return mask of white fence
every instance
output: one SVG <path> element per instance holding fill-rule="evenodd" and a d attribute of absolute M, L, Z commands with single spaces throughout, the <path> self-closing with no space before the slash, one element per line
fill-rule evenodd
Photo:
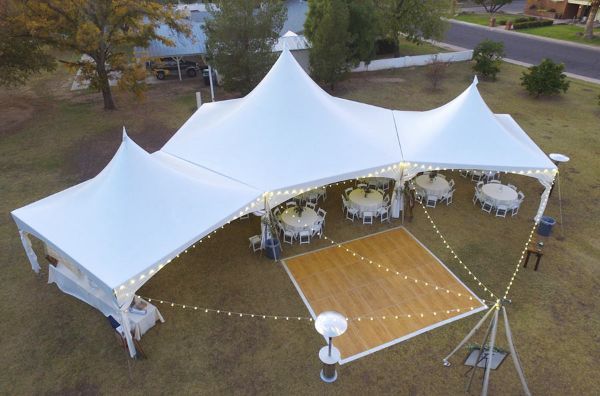
<path fill-rule="evenodd" d="M 373 60 L 370 64 L 366 65 L 362 61 L 358 67 L 351 69 L 351 72 L 360 72 L 409 67 L 416 66 L 421 66 L 429 64 L 434 61 L 443 62 L 458 62 L 472 60 L 473 50 L 468 50 L 466 51 L 432 54 L 415 56 L 408 56 L 396 58 Z"/>

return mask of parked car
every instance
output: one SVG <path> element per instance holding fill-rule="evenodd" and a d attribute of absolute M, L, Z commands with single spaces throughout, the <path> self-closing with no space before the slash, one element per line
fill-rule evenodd
<path fill-rule="evenodd" d="M 161 58 L 156 62 L 152 62 L 152 70 L 157 79 L 162 80 L 167 76 L 173 73 L 173 74 L 178 75 L 178 69 L 177 60 L 171 56 L 166 58 Z M 197 62 L 190 61 L 183 59 L 179 59 L 179 67 L 183 76 L 183 73 L 189 77 L 196 77 L 202 68 Z"/>

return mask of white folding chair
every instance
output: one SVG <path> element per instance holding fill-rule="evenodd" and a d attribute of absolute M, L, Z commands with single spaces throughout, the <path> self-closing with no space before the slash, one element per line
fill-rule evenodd
<path fill-rule="evenodd" d="M 515 191 L 519 191 L 518 190 L 516 186 L 511 184 L 507 184 L 507 186 Z"/>
<path fill-rule="evenodd" d="M 476 187 L 474 189 L 473 204 L 474 206 L 477 202 L 481 201 L 481 194 L 480 190 Z"/>
<path fill-rule="evenodd" d="M 383 199 L 383 205 L 386 206 L 389 204 L 390 200 L 390 196 L 386 194 Z"/>
<path fill-rule="evenodd" d="M 433 195 L 427 195 L 426 207 L 435 208 L 437 204 L 439 198 L 437 196 Z"/>
<path fill-rule="evenodd" d="M 446 175 L 439 173 L 437 173 L 437 177 L 439 177 L 443 179 L 446 179 Z"/>
<path fill-rule="evenodd" d="M 455 187 L 455 183 L 454 179 L 452 179 L 449 181 L 449 185 L 450 189 L 453 189 L 454 185 Z"/>
<path fill-rule="evenodd" d="M 327 212 L 321 208 L 320 207 L 317 211 L 317 214 L 319 218 L 320 218 L 324 221 L 327 214 Z"/>
<path fill-rule="evenodd" d="M 316 208 L 316 204 L 311 202 L 307 202 L 305 206 L 308 208 L 315 210 Z"/>
<path fill-rule="evenodd" d="M 383 207 L 378 210 L 378 215 L 379 213 L 381 223 L 383 223 L 385 221 L 390 222 L 390 218 L 389 214 L 391 206 L 387 206 Z"/>
<path fill-rule="evenodd" d="M 518 200 L 523 201 L 525 197 L 525 194 L 521 191 L 519 191 L 518 194 Z"/>
<path fill-rule="evenodd" d="M 350 220 L 354 222 L 355 217 L 357 217 L 359 212 L 358 209 L 354 208 L 350 207 L 352 206 L 347 206 L 346 209 L 346 219 Z"/>
<path fill-rule="evenodd" d="M 494 208 L 493 204 L 489 201 L 488 200 L 484 200 L 482 203 L 482 211 L 486 212 L 489 214 L 491 214 L 492 209 Z"/>
<path fill-rule="evenodd" d="M 508 207 L 505 205 L 498 205 L 496 209 L 496 217 L 501 217 L 505 218 L 508 211 Z"/>
<path fill-rule="evenodd" d="M 253 250 L 254 253 L 261 250 L 261 236 L 259 235 L 254 235 L 249 238 L 250 246 Z"/>
<path fill-rule="evenodd" d="M 299 232 L 299 240 L 300 244 L 310 244 L 310 240 L 311 232 L 307 230 L 303 230 Z"/>
<path fill-rule="evenodd" d="M 358 183 L 356 187 L 359 188 L 364 188 L 368 187 L 368 184 L 364 183 Z"/>
<path fill-rule="evenodd" d="M 502 183 L 498 180 L 489 180 L 488 183 L 491 184 L 500 184 Z"/>
<path fill-rule="evenodd" d="M 369 211 L 366 211 L 362 213 L 363 224 L 373 224 L 373 219 L 374 215 L 373 212 Z"/>
<path fill-rule="evenodd" d="M 288 208 L 297 206 L 297 202 L 293 201 L 289 201 L 287 202 L 286 203 L 286 207 Z"/>
<path fill-rule="evenodd" d="M 349 198 L 349 194 L 353 191 L 353 188 L 351 187 L 344 189 L 344 193 L 347 200 Z"/>
<path fill-rule="evenodd" d="M 322 238 L 323 232 L 323 222 L 320 220 L 319 219 L 311 228 L 311 237 L 319 236 L 319 238 Z"/>
<path fill-rule="evenodd" d="M 447 206 L 453 202 L 453 195 L 455 191 L 455 189 L 451 189 L 444 197 L 442 197 L 441 201 L 446 201 Z"/>
<path fill-rule="evenodd" d="M 379 188 L 377 188 L 377 191 L 383 196 L 385 195 L 385 191 L 383 189 Z"/>
<path fill-rule="evenodd" d="M 281 214 L 280 208 L 278 207 L 277 207 L 273 210 L 273 214 L 276 218 L 280 218 Z"/>
<path fill-rule="evenodd" d="M 459 175 L 464 178 L 467 178 L 468 177 L 470 172 L 467 170 L 459 170 Z"/>
<path fill-rule="evenodd" d="M 483 188 L 484 183 L 483 181 L 479 181 L 476 185 L 476 188 L 479 190 L 481 190 L 482 186 Z"/>
<path fill-rule="evenodd" d="M 388 190 L 390 186 L 390 180 L 386 178 L 381 185 L 381 188 L 385 189 L 383 190 Z"/>
<path fill-rule="evenodd" d="M 518 212 L 519 211 L 522 200 L 518 200 L 508 209 L 511 211 L 511 215 L 514 217 Z"/>
<path fill-rule="evenodd" d="M 296 239 L 296 235 L 293 231 L 289 230 L 284 230 L 283 238 L 285 243 L 290 243 L 288 244 L 293 245 L 293 241 Z"/>
<path fill-rule="evenodd" d="M 482 180 L 483 178 L 483 176 L 481 172 L 477 172 L 473 171 L 471 175 L 471 179 L 472 181 L 476 181 L 478 182 Z"/>

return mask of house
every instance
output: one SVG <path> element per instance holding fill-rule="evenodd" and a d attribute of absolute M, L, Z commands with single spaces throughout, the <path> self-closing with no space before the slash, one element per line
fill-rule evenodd
<path fill-rule="evenodd" d="M 524 14 L 557 19 L 579 19 L 588 16 L 591 8 L 591 0 L 527 0 L 525 7 Z M 600 12 L 596 16 L 596 20 L 600 22 Z"/>

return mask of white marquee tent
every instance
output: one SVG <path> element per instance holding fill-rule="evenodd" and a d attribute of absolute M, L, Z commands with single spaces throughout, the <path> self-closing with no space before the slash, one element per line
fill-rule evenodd
<path fill-rule="evenodd" d="M 150 155 L 124 135 L 123 142 L 112 160 L 100 174 L 92 179 L 12 212 L 33 270 L 40 271 L 28 234 L 40 239 L 69 266 L 53 278 L 60 288 L 126 323 L 127 309 L 135 292 L 174 257 L 217 228 L 244 214 L 277 204 L 309 189 L 341 180 L 371 175 L 388 176 L 402 182 L 427 169 L 475 169 L 505 171 L 536 177 L 545 187 L 537 217 L 542 215 L 556 170 L 555 166 L 509 115 L 494 115 L 478 93 L 475 82 L 453 101 L 439 108 L 423 112 L 396 111 L 333 97 L 316 85 L 297 63 L 286 49 L 261 83 L 244 98 L 205 104 L 192 116 L 160 151 Z"/>

